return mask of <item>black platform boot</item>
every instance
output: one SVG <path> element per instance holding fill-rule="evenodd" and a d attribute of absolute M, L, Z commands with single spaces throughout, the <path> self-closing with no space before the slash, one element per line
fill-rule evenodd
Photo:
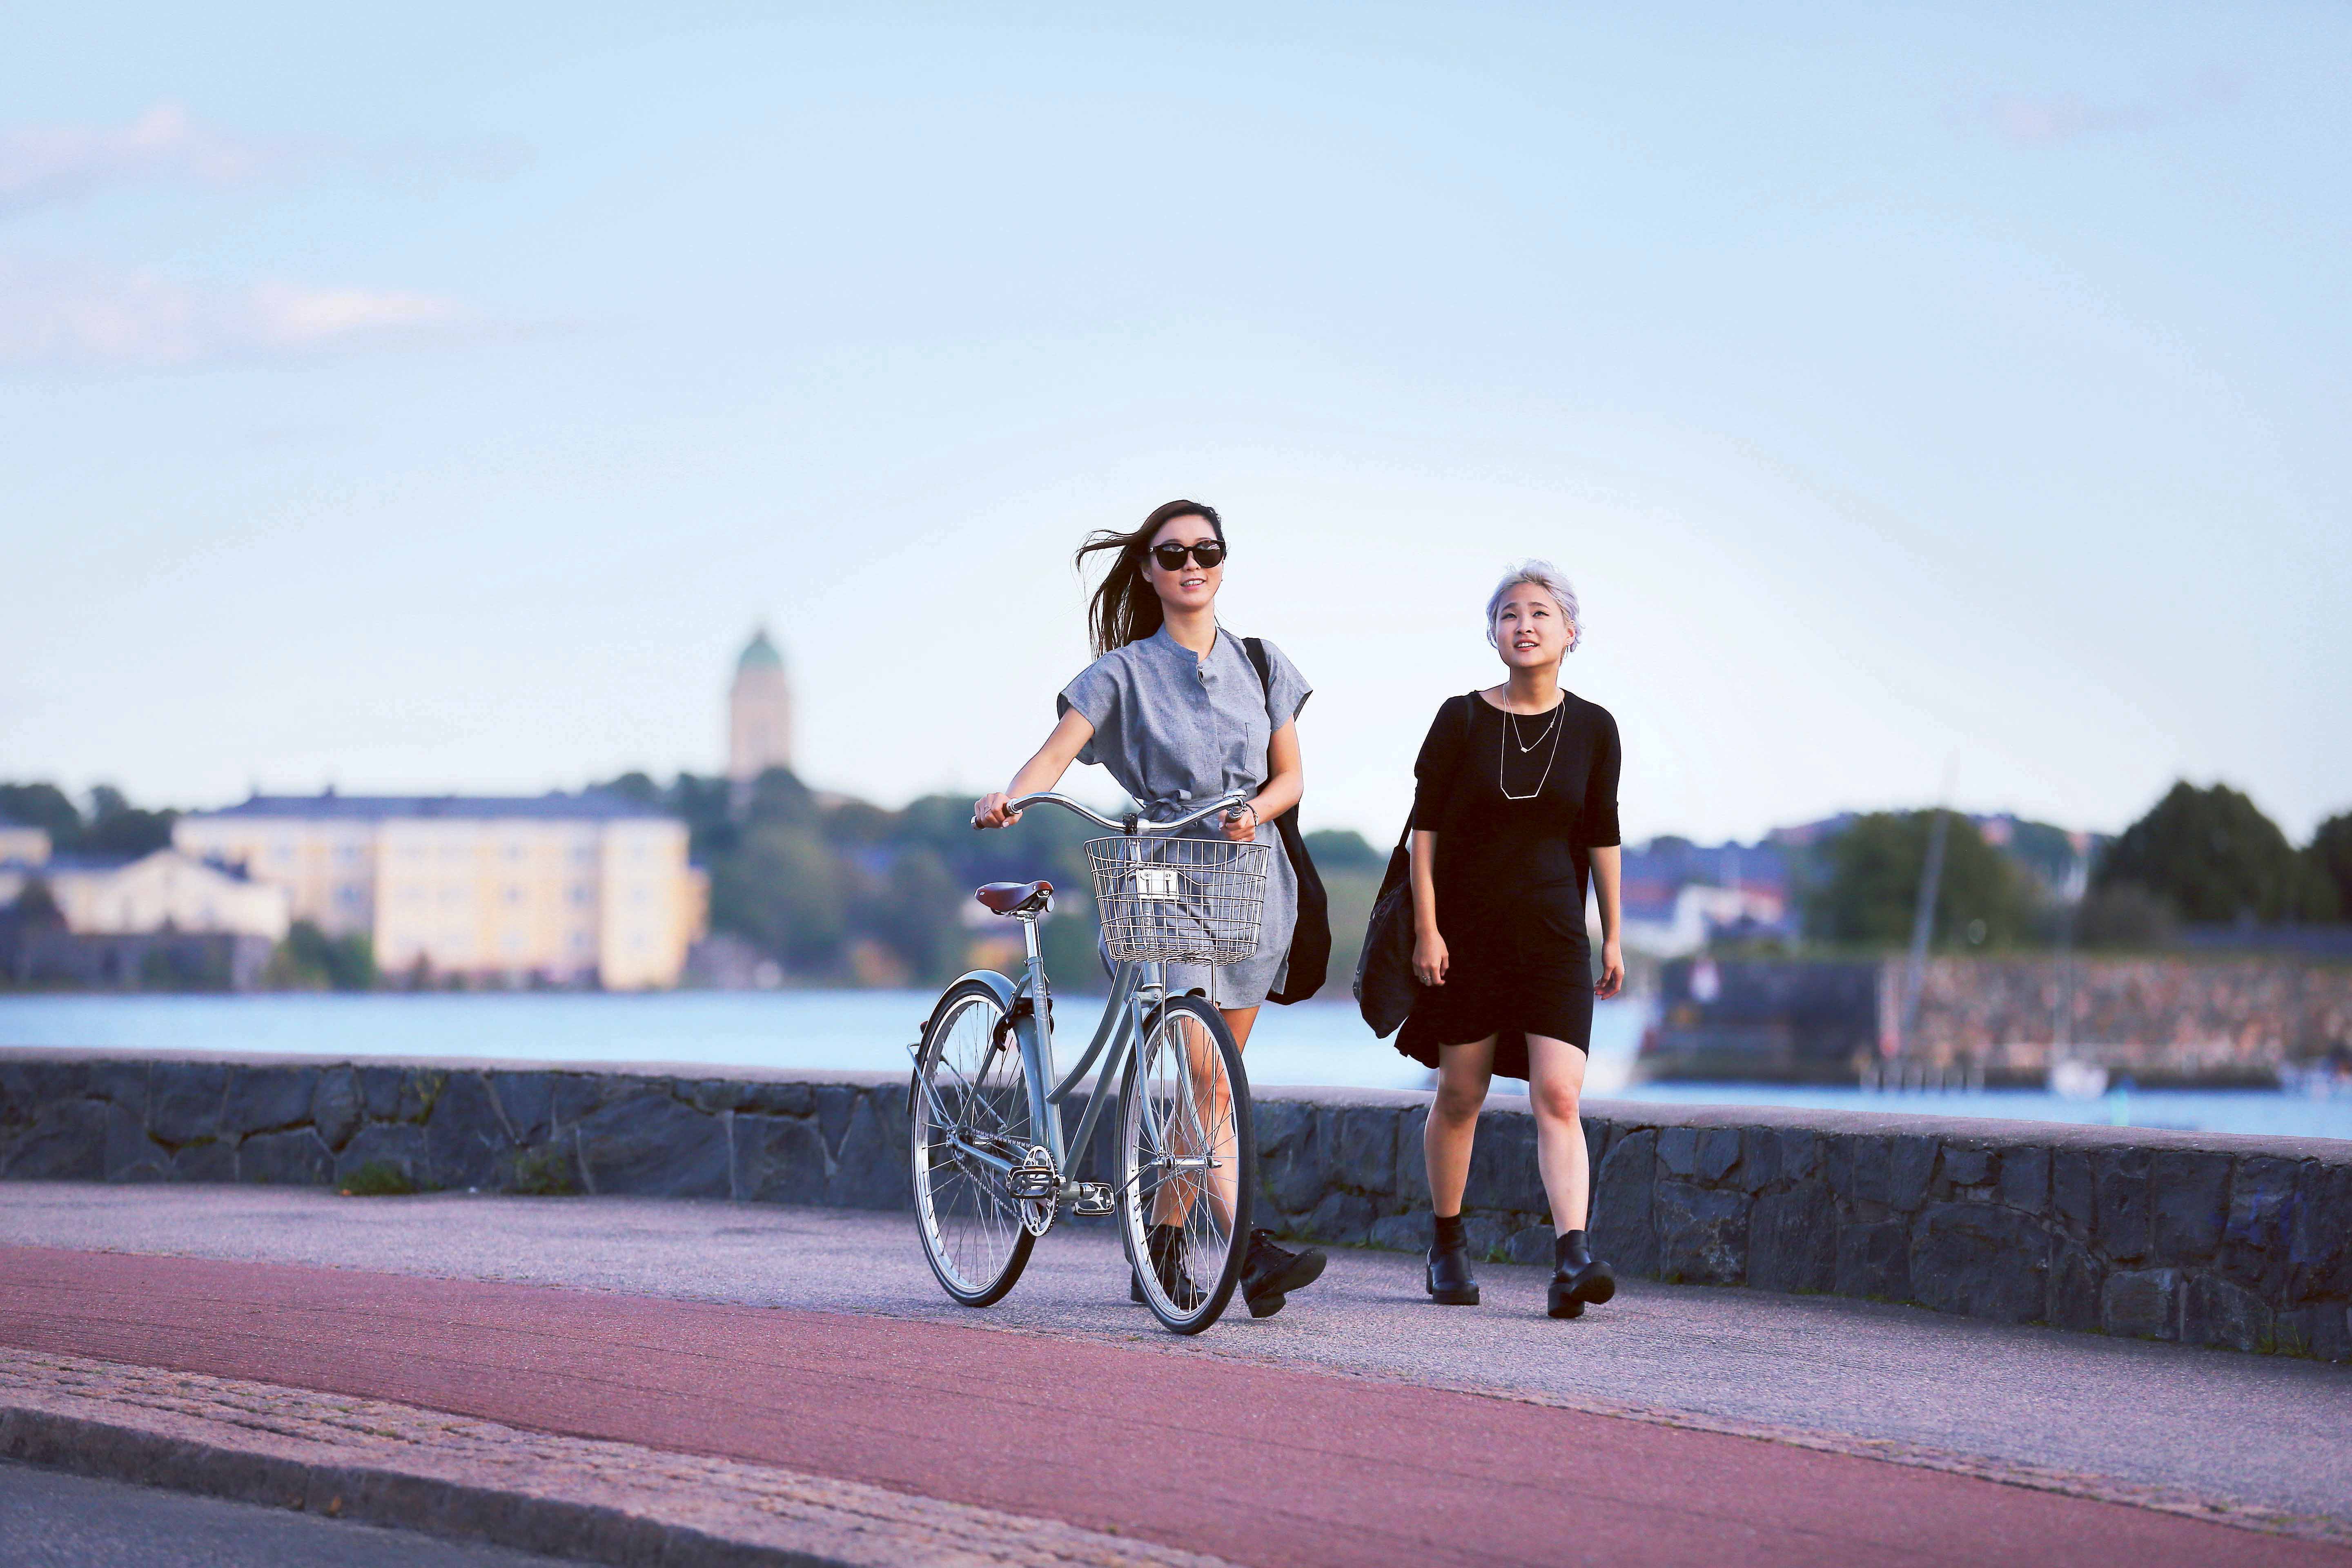
<path fill-rule="evenodd" d="M 1555 1237 L 1555 1272 L 1549 1289 L 1548 1315 L 1558 1320 L 1580 1317 L 1586 1304 L 1603 1304 L 1613 1298 L 1616 1279 L 1610 1264 L 1591 1258 L 1584 1230 L 1573 1230 Z"/>
<path fill-rule="evenodd" d="M 1148 1226 L 1146 1236 L 1149 1261 L 1170 1300 L 1181 1311 L 1190 1312 L 1197 1307 L 1202 1295 L 1188 1276 L 1184 1264 L 1184 1235 L 1181 1226 L 1154 1224 Z M 1130 1300 L 1137 1304 L 1147 1304 L 1139 1276 L 1130 1275 Z"/>
<path fill-rule="evenodd" d="M 1433 1217 L 1436 1238 L 1428 1254 L 1425 1282 L 1428 1294 L 1439 1304 L 1475 1306 L 1480 1302 L 1480 1291 L 1471 1266 L 1461 1215 Z"/>

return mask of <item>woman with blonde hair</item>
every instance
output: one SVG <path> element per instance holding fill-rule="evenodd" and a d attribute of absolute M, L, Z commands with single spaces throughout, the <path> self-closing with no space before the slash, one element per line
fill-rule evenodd
<path fill-rule="evenodd" d="M 1614 996 L 1624 980 L 1620 938 L 1619 731 L 1609 711 L 1560 688 L 1560 664 L 1580 641 L 1580 611 L 1573 588 L 1550 563 L 1532 560 L 1507 574 L 1486 605 L 1486 635 L 1508 672 L 1501 685 L 1447 700 L 1433 723 L 1415 765 L 1417 789 L 1409 837 L 1414 975 L 1423 987 L 1397 1040 L 1397 1049 L 1438 1070 L 1438 1085 L 1423 1138 L 1435 1232 L 1425 1275 L 1428 1293 L 1440 1303 L 1475 1305 L 1480 1300 L 1460 1215 L 1478 1117 L 1493 1074 L 1527 1079 L 1538 1131 L 1538 1161 L 1555 1226 L 1555 1271 L 1549 1291 L 1549 1315 L 1570 1319 L 1614 1295 L 1614 1271 L 1590 1255 L 1586 1236 L 1591 1173 L 1580 1108 L 1595 996 Z M 1589 882 L 1598 894 L 1602 937 L 1601 971 L 1596 984 L 1584 920 Z"/>

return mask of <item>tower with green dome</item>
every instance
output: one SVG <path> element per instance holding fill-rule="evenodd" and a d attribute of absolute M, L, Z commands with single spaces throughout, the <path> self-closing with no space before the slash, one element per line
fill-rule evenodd
<path fill-rule="evenodd" d="M 739 656 L 729 700 L 729 777 L 742 790 L 771 767 L 793 767 L 792 691 L 783 659 L 764 626 L 761 626 Z"/>

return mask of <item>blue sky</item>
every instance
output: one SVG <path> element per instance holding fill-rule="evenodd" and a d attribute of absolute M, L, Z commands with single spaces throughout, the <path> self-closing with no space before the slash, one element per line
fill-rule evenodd
<path fill-rule="evenodd" d="M 805 775 L 881 799 L 1001 784 L 1051 722 L 1053 692 L 1085 659 L 1074 543 L 1178 493 L 1219 504 L 1234 542 L 1224 620 L 1282 643 L 1319 688 L 1304 721 L 1310 822 L 1392 833 L 1423 724 L 1440 698 L 1494 679 L 1477 608 L 1507 560 L 1547 555 L 1580 584 L 1590 629 L 1569 681 L 1620 717 L 1629 834 L 1742 835 L 1834 811 L 1928 801 L 1951 764 L 1961 804 L 2114 829 L 2181 775 L 2243 786 L 2296 835 L 2352 803 L 2352 517 L 2350 15 L 2337 7 L 1898 8 L 1210 7 L 1108 25 L 1094 7 L 309 7 L 14 9 L 0 102 L 0 776 L 118 782 L 140 798 L 206 805 L 264 788 L 530 789 L 720 762 L 719 689 L 751 625 L 771 623 L 800 682 Z"/>

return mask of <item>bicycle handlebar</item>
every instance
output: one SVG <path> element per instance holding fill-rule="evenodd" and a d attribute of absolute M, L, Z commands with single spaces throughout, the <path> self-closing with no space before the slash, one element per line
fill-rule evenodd
<path fill-rule="evenodd" d="M 1015 816 L 1036 804 L 1051 804 L 1063 806 L 1110 830 L 1134 834 L 1171 834 L 1199 822 L 1214 814 L 1231 810 L 1248 800 L 1248 792 L 1236 790 L 1169 823 L 1155 823 L 1141 819 L 1139 813 L 1131 813 L 1119 821 L 1108 818 L 1071 798 L 1055 792 L 1039 792 L 1007 802 L 1003 810 Z M 977 829 L 981 826 L 976 818 L 971 825 Z"/>

